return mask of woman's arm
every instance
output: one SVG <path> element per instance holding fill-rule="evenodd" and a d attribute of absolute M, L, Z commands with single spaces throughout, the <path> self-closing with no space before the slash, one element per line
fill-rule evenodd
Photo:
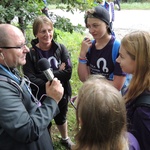
<path fill-rule="evenodd" d="M 120 76 L 114 75 L 114 77 L 113 81 L 109 80 L 109 83 L 113 85 L 114 87 L 120 91 L 122 88 L 125 82 L 126 78 L 126 76 Z"/>

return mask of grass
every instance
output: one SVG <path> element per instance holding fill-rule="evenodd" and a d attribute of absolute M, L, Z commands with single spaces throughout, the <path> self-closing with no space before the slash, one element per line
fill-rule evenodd
<path fill-rule="evenodd" d="M 59 43 L 63 43 L 67 48 L 71 56 L 71 59 L 73 67 L 72 77 L 70 81 L 71 82 L 72 90 L 73 93 L 72 94 L 73 96 L 77 95 L 78 90 L 81 86 L 82 84 L 79 79 L 78 77 L 77 70 L 78 57 L 81 43 L 82 39 L 83 41 L 84 35 L 81 34 L 76 32 L 71 33 L 65 32 L 57 31 L 58 35 L 59 33 L 60 35 L 57 40 Z M 76 125 L 75 120 L 75 110 L 71 104 L 69 102 L 67 118 L 68 118 L 68 126 L 69 136 L 71 137 L 72 141 L 74 141 L 75 131 Z M 65 150 L 65 148 L 59 143 L 60 137 L 60 135 L 57 128 L 56 127 L 54 122 L 53 120 L 53 125 L 51 130 L 53 142 L 54 144 L 54 148 L 57 150 Z"/>
<path fill-rule="evenodd" d="M 139 2 L 135 3 L 121 3 L 121 9 L 124 10 L 149 10 L 150 8 L 150 1 L 145 3 L 140 2 L 138 3 Z"/>
<path fill-rule="evenodd" d="M 67 117 L 68 115 L 68 126 L 69 136 L 72 140 L 73 141 L 74 141 L 75 131 L 76 126 L 75 121 L 76 120 L 75 117 L 75 110 L 70 104 L 69 102 L 68 112 Z M 66 148 L 59 143 L 61 142 L 59 142 L 61 137 L 57 128 L 53 120 L 53 123 L 51 131 L 52 138 L 54 146 L 54 149 L 57 150 L 66 150 Z"/>
<path fill-rule="evenodd" d="M 83 41 L 84 35 L 80 34 L 81 33 L 73 32 L 72 34 L 70 33 L 62 33 L 61 30 L 59 34 L 62 36 L 58 37 L 58 41 L 59 43 L 63 43 L 67 48 L 70 54 L 73 68 L 72 77 L 70 81 L 71 82 L 73 95 L 77 95 L 78 88 L 80 87 L 81 83 L 79 80 L 77 72 L 77 66 L 78 60 L 77 62 L 78 58 L 81 44 L 82 39 Z"/>
<path fill-rule="evenodd" d="M 150 8 L 150 0 L 145 1 L 147 2 L 131 2 L 127 3 L 123 2 L 120 3 L 122 11 L 123 10 L 149 10 Z M 48 6 L 50 9 L 56 9 L 56 5 L 52 4 Z M 63 4 L 59 4 L 60 7 L 65 7 L 65 5 Z"/>

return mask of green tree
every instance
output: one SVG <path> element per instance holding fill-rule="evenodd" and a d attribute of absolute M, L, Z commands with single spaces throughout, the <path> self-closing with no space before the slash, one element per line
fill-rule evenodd
<path fill-rule="evenodd" d="M 11 22 L 16 16 L 18 19 L 18 23 L 21 30 L 24 31 L 29 23 L 31 23 L 31 21 L 36 15 L 40 14 L 40 11 L 42 7 L 44 7 L 42 0 L 33 0 L 35 1 L 29 0 L 21 0 L 23 1 L 17 0 L 4 0 L 0 2 L 0 23 L 11 23 Z"/>
<path fill-rule="evenodd" d="M 21 0 L 4 0 L 0 2 L 0 23 L 12 23 L 12 21 L 15 17 L 18 19 L 18 23 L 21 30 L 24 32 L 28 25 L 28 24 L 32 24 L 31 23 L 35 17 L 36 16 L 42 13 L 41 11 L 44 7 L 44 4 L 42 0 Z M 58 2 L 57 4 L 57 8 L 64 9 L 67 11 L 71 11 L 73 14 L 73 10 L 75 9 L 86 10 L 84 9 L 93 5 L 93 0 L 87 0 L 86 2 L 82 0 L 73 0 L 75 1 L 70 0 L 66 0 L 64 1 L 65 7 L 60 6 Z M 61 31 L 66 31 L 72 33 L 73 31 L 78 29 L 82 27 L 81 26 L 75 27 L 72 24 L 68 19 L 57 16 L 55 14 L 51 14 L 51 17 L 55 17 L 56 18 L 56 22 L 54 25 L 56 28 L 61 29 L 63 30 Z M 52 1 L 48 1 L 49 3 L 50 5 Z"/>

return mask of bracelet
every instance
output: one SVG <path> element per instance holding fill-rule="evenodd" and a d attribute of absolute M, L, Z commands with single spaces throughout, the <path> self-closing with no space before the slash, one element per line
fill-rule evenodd
<path fill-rule="evenodd" d="M 87 60 L 87 58 L 85 57 L 79 56 L 79 59 L 83 60 Z"/>
<path fill-rule="evenodd" d="M 87 64 L 87 60 L 83 59 L 80 59 L 79 57 L 79 63 L 83 64 Z"/>

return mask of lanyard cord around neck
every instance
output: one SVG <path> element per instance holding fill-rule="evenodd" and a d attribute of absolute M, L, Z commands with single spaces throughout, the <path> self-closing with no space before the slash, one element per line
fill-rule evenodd
<path fill-rule="evenodd" d="M 11 72 L 1 65 L 0 64 L 0 68 L 10 75 L 19 85 L 21 81 L 18 77 L 17 79 L 17 76 L 16 76 Z M 29 93 L 33 99 L 35 103 L 39 106 L 41 106 L 41 103 L 36 99 L 27 85 L 24 81 L 23 81 L 26 88 Z"/>
<path fill-rule="evenodd" d="M 20 83 L 20 79 L 14 74 L 1 65 L 0 64 L 0 68 L 7 73 L 18 83 Z"/>

